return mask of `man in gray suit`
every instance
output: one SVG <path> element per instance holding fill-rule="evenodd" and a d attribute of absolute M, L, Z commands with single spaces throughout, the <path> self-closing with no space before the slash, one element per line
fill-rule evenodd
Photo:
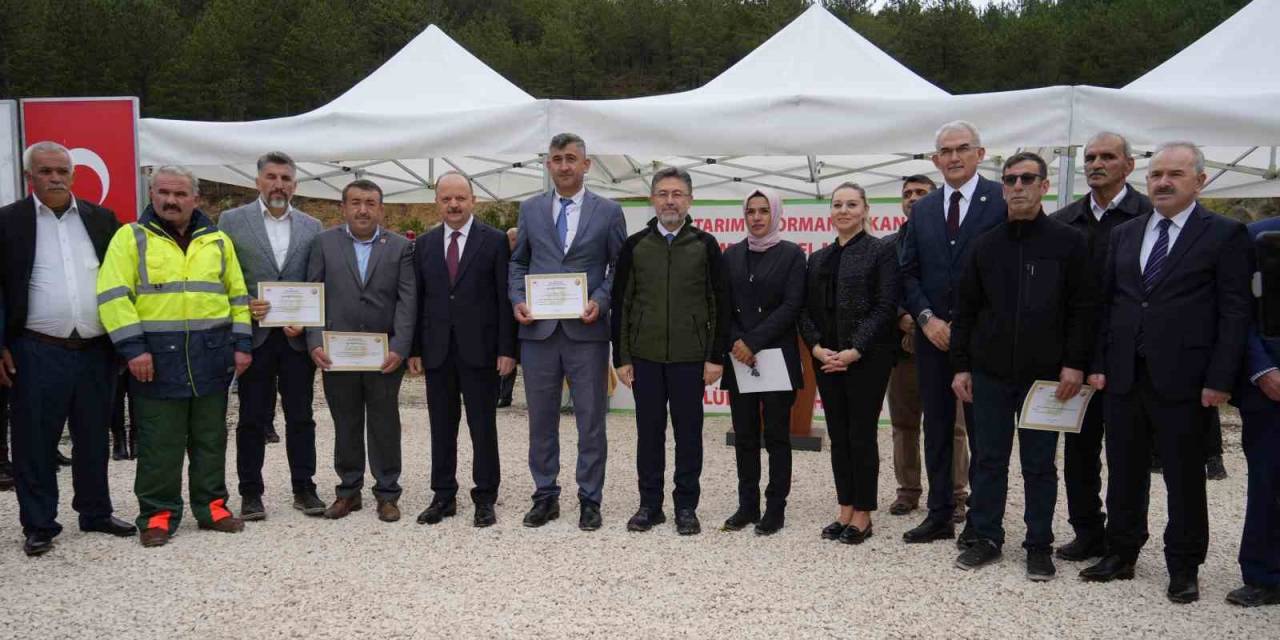
<path fill-rule="evenodd" d="M 370 180 L 358 179 L 344 187 L 341 206 L 345 224 L 317 235 L 310 254 L 307 280 L 325 284 L 325 328 L 309 327 L 305 333 L 313 362 L 322 370 L 324 392 L 335 426 L 334 466 L 340 481 L 335 490 L 336 499 L 324 512 L 325 518 L 338 519 L 362 508 L 361 491 L 364 482 L 366 431 L 368 443 L 368 462 L 376 483 L 373 489 L 380 521 L 393 522 L 399 519 L 401 456 L 401 424 L 397 397 L 404 371 L 403 358 L 411 352 L 416 311 L 416 283 L 411 242 L 381 226 L 384 217 L 381 188 Z M 324 331 L 386 333 L 389 351 L 380 372 L 330 372 L 332 364 L 322 345 Z"/>
<path fill-rule="evenodd" d="M 313 478 L 316 469 L 315 428 L 312 406 L 315 367 L 308 354 L 302 327 L 269 328 L 257 325 L 270 309 L 268 301 L 256 299 L 259 282 L 305 282 L 311 243 L 322 230 L 321 222 L 290 205 L 295 190 L 296 164 L 283 152 L 270 152 L 258 158 L 256 183 L 260 196 L 256 201 L 221 213 L 217 226 L 231 238 L 251 297 L 250 308 L 253 319 L 253 364 L 239 377 L 239 419 L 236 436 L 237 464 L 242 519 L 249 521 L 265 519 L 262 472 L 267 432 L 274 419 L 275 399 L 277 387 L 283 404 L 286 426 L 286 449 L 294 494 L 293 507 L 315 517 L 324 512 L 325 504 L 318 498 Z"/>
<path fill-rule="evenodd" d="M 610 330 L 606 315 L 610 307 L 614 263 L 626 238 L 625 220 L 620 205 L 586 190 L 583 184 L 591 163 L 583 139 L 565 132 L 552 138 L 545 164 L 556 188 L 521 203 L 516 246 L 510 261 L 510 295 L 521 341 L 520 361 L 523 367 L 530 423 L 529 465 L 535 484 L 534 505 L 524 518 L 524 526 L 537 527 L 559 517 L 559 411 L 562 385 L 568 379 L 578 430 L 577 482 L 580 507 L 579 529 L 590 531 L 601 527 L 600 507 L 604 480 L 607 446 L 605 428 Z M 534 320 L 526 303 L 525 274 L 587 273 L 589 300 L 580 319 L 556 320 Z"/>

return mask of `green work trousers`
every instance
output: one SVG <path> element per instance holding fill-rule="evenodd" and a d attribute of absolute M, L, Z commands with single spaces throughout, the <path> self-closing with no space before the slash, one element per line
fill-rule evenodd
<path fill-rule="evenodd" d="M 191 509 L 198 523 L 206 526 L 232 515 L 226 506 L 225 461 L 227 438 L 226 414 L 228 397 L 224 394 L 180 399 L 163 399 L 137 396 L 138 451 L 135 491 L 140 507 L 137 523 L 138 529 L 165 528 L 172 534 L 177 529 L 182 516 L 183 503 L 181 494 L 184 454 L 189 457 L 188 478 Z"/>

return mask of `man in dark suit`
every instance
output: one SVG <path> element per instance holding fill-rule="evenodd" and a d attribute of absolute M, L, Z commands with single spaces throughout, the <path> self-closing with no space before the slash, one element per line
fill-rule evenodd
<path fill-rule="evenodd" d="M 1128 140 L 1116 133 L 1100 132 L 1090 139 L 1084 148 L 1084 171 L 1091 191 L 1080 199 L 1054 213 L 1051 217 L 1082 232 L 1088 241 L 1090 283 L 1100 295 L 1109 236 L 1115 227 L 1132 219 L 1150 214 L 1152 207 L 1150 200 L 1135 189 L 1129 188 L 1126 181 L 1135 167 Z M 1104 535 L 1105 516 L 1101 499 L 1102 479 L 1102 454 L 1104 401 L 1090 402 L 1080 433 L 1064 436 L 1064 479 L 1070 523 L 1075 533 L 1075 539 L 1055 550 L 1057 557 L 1070 561 L 1082 561 L 1105 554 Z"/>
<path fill-rule="evenodd" d="M 23 155 L 23 167 L 33 195 L 0 209 L 0 254 L 3 258 L 4 340 L 0 358 L 12 383 L 12 450 L 20 518 L 28 557 L 51 551 L 54 537 L 63 530 L 58 521 L 57 444 L 65 424 L 69 424 L 75 454 L 72 472 L 75 495 L 72 504 L 79 515 L 80 530 L 130 537 L 137 529 L 114 517 L 107 481 L 108 433 L 118 362 L 99 316 L 96 291 L 98 270 L 112 237 L 120 225 L 113 212 L 73 196 L 74 167 L 68 149 L 53 142 L 39 142 L 30 146 Z"/>
<path fill-rule="evenodd" d="M 903 270 L 904 306 L 917 320 L 915 340 L 920 391 L 924 412 L 924 448 L 929 487 L 927 503 L 929 512 L 922 523 L 902 536 L 907 543 L 923 543 L 954 537 L 953 512 L 955 508 L 952 477 L 954 427 L 958 404 L 950 383 L 954 374 L 948 355 L 951 322 L 957 310 L 957 291 L 973 240 L 1006 219 L 1006 209 L 1000 184 L 977 175 L 978 166 L 985 156 L 978 131 L 971 123 L 956 121 L 943 125 L 935 135 L 936 147 L 932 160 L 943 176 L 945 185 L 916 202 L 899 243 L 899 259 Z M 972 405 L 964 404 L 965 423 L 973 426 Z M 968 524 L 958 543 L 962 547 L 970 541 Z M 969 430 L 971 451 L 975 435 Z"/>
<path fill-rule="evenodd" d="M 496 523 L 494 508 L 500 480 L 495 399 L 500 377 L 509 374 L 515 368 L 515 324 L 507 293 L 509 250 L 505 234 L 472 216 L 475 200 L 469 178 L 459 173 L 446 173 L 436 183 L 436 202 L 444 223 L 417 239 L 413 256 L 417 281 L 417 329 L 408 368 L 415 375 L 425 372 L 431 436 L 431 485 L 435 496 L 417 520 L 420 524 L 435 524 L 456 513 L 457 436 L 463 403 L 473 447 L 473 525 L 482 528 Z"/>
<path fill-rule="evenodd" d="M 1245 226 L 1205 209 L 1195 201 L 1206 180 L 1203 153 L 1189 142 L 1161 144 L 1150 161 L 1147 180 L 1155 212 L 1124 224 L 1113 230 L 1104 275 L 1104 314 L 1090 384 L 1105 391 L 1106 447 L 1108 469 L 1106 557 L 1080 574 L 1087 581 L 1132 579 L 1137 556 L 1146 541 L 1150 476 L 1148 466 L 1153 443 L 1160 453 L 1168 495 L 1169 518 L 1164 535 L 1166 561 L 1170 576 L 1167 597 L 1178 604 L 1199 599 L 1198 566 L 1205 561 L 1209 534 L 1205 476 L 1204 409 L 1224 404 L 1235 386 L 1242 359 L 1251 308 L 1249 290 L 1251 244 Z"/>

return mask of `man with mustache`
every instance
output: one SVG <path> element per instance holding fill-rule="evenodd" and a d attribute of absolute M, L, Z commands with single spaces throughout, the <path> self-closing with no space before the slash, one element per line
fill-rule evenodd
<path fill-rule="evenodd" d="M 626 526 L 631 531 L 647 531 L 666 520 L 663 510 L 666 424 L 669 406 L 675 441 L 674 505 L 676 530 L 682 536 L 701 532 L 696 510 L 699 502 L 702 462 L 703 389 L 721 378 L 731 316 L 728 281 L 717 239 L 694 226 L 688 213 L 693 195 L 692 179 L 685 170 L 669 166 L 654 173 L 650 199 L 656 213 L 644 229 L 628 238 L 619 256 L 613 311 L 614 362 L 619 379 L 634 391 L 638 432 L 637 464 L 641 505 Z"/>
<path fill-rule="evenodd" d="M 1088 241 L 1089 261 L 1087 269 L 1093 287 L 1101 293 L 1108 241 L 1113 229 L 1125 222 L 1151 213 L 1152 205 L 1147 196 L 1128 186 L 1126 180 L 1135 167 L 1129 142 L 1121 135 L 1110 132 L 1100 132 L 1090 138 L 1084 149 L 1084 171 L 1091 191 L 1083 197 L 1054 213 L 1051 217 L 1082 232 Z M 1074 539 L 1056 550 L 1055 556 L 1068 561 L 1081 561 L 1105 554 L 1104 535 L 1105 516 L 1101 499 L 1102 479 L 1101 455 L 1104 430 L 1104 403 L 1099 397 L 1089 404 L 1080 433 L 1064 436 L 1064 479 L 1070 523 L 1075 533 Z"/>
<path fill-rule="evenodd" d="M 53 541 L 63 528 L 57 521 L 59 495 L 55 452 L 64 424 L 68 422 L 75 452 L 72 469 L 73 501 L 81 530 L 128 537 L 136 532 L 133 526 L 114 517 L 107 481 L 108 430 L 118 364 L 97 311 L 97 275 L 112 235 L 120 227 L 113 212 L 73 196 L 74 167 L 69 150 L 54 142 L 37 142 L 23 153 L 24 172 L 32 194 L 0 209 L 0 307 L 4 320 L 0 327 L 0 384 L 10 396 L 14 477 L 26 555 L 39 556 L 53 549 Z"/>
<path fill-rule="evenodd" d="M 237 467 L 242 518 L 247 521 L 262 520 L 267 515 L 262 498 L 265 489 L 262 474 L 268 432 L 274 420 L 277 388 L 282 401 L 285 420 L 285 445 L 290 471 L 294 508 L 309 516 L 321 516 L 326 505 L 318 497 L 313 479 L 316 467 L 315 426 L 312 409 L 315 367 L 309 355 L 302 327 L 263 327 L 258 324 L 271 308 L 266 300 L 256 299 L 259 282 L 305 282 L 312 241 L 322 230 L 322 223 L 291 205 L 296 186 L 296 164 L 286 153 L 275 151 L 262 155 L 257 162 L 256 185 L 260 196 L 253 202 L 224 212 L 218 220 L 219 228 L 232 240 L 251 296 L 250 309 L 254 321 L 253 362 L 239 379 L 239 419 L 236 432 Z"/>
<path fill-rule="evenodd" d="M 1133 578 L 1137 557 L 1146 541 L 1150 475 L 1148 467 L 1152 445 L 1161 453 L 1170 516 L 1164 534 L 1165 556 L 1170 578 L 1166 596 L 1174 603 L 1188 603 L 1199 599 L 1198 568 L 1206 558 L 1209 534 L 1204 448 L 1205 409 L 1226 403 L 1240 371 L 1250 318 L 1251 241 L 1244 225 L 1209 211 L 1196 201 L 1206 181 L 1204 155 L 1192 142 L 1170 142 L 1158 147 L 1148 166 L 1147 184 L 1155 212 L 1119 225 L 1111 234 L 1104 272 L 1104 318 L 1089 383 L 1105 392 L 1106 446 L 1108 469 L 1106 555 L 1079 575 L 1085 580 L 1101 582 Z"/>
<path fill-rule="evenodd" d="M 200 528 L 231 533 L 243 531 L 243 521 L 232 514 L 226 504 L 225 470 L 227 393 L 232 376 L 242 374 L 252 361 L 249 299 L 233 244 L 197 206 L 198 182 L 188 169 L 163 165 L 151 174 L 150 204 L 136 223 L 120 229 L 112 239 L 97 282 L 98 313 L 116 349 L 128 363 L 132 397 L 136 400 L 139 429 L 137 473 L 134 489 L 140 504 L 140 543 L 147 548 L 166 544 L 182 519 L 182 474 L 184 458 L 189 456 L 188 481 L 192 511 Z"/>

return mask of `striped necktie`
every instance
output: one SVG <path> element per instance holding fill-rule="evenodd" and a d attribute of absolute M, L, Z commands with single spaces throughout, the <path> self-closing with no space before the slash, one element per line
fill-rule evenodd
<path fill-rule="evenodd" d="M 1168 217 L 1158 221 L 1158 237 L 1152 249 L 1143 272 L 1143 284 L 1145 292 L 1149 294 L 1158 280 L 1167 260 L 1169 240 L 1168 230 L 1172 222 Z"/>

